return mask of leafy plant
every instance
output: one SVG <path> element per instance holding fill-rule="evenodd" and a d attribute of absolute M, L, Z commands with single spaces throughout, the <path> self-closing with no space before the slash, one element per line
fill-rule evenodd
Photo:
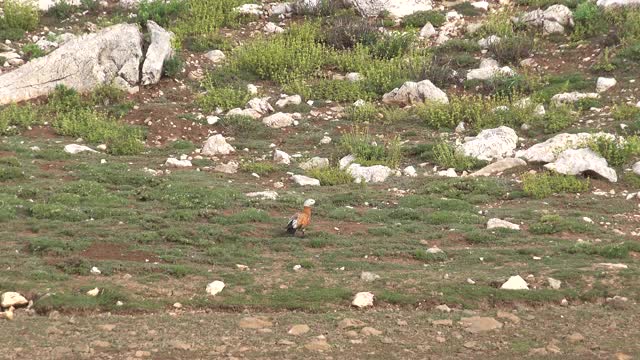
<path fill-rule="evenodd" d="M 402 158 L 402 146 L 398 137 L 386 142 L 379 144 L 370 134 L 368 130 L 363 130 L 356 127 L 354 130 L 343 135 L 340 142 L 340 146 L 345 153 L 352 154 L 356 157 L 356 162 L 364 166 L 377 165 L 385 165 L 395 169 L 399 165 Z"/>
<path fill-rule="evenodd" d="M 246 87 L 217 87 L 217 86 L 205 83 L 204 86 L 207 90 L 207 92 L 199 97 L 198 96 L 197 103 L 206 111 L 213 111 L 219 108 L 226 111 L 235 108 L 244 106 L 250 98 L 250 95 Z"/>
<path fill-rule="evenodd" d="M 485 163 L 472 157 L 466 156 L 452 145 L 445 142 L 440 142 L 433 147 L 433 161 L 439 166 L 444 169 L 453 168 L 459 171 L 464 171 L 474 169 Z"/>
<path fill-rule="evenodd" d="M 348 14 L 330 18 L 325 23 L 321 38 L 323 43 L 337 50 L 353 49 L 358 44 L 369 46 L 374 44 L 380 39 L 381 35 L 377 28 L 370 24 L 367 19 L 361 17 L 354 14 Z"/>
<path fill-rule="evenodd" d="M 45 55 L 44 51 L 35 44 L 27 44 L 22 47 L 22 51 L 27 59 L 30 60 L 36 58 L 41 57 Z"/>
<path fill-rule="evenodd" d="M 20 105 L 12 104 L 0 109 L 0 135 L 8 135 L 16 133 L 19 129 L 23 129 L 33 125 L 41 123 L 41 118 L 36 108 L 28 104 L 19 106 Z"/>
<path fill-rule="evenodd" d="M 147 21 L 151 20 L 155 22 L 159 25 L 166 28 L 173 24 L 180 16 L 185 16 L 188 8 L 188 3 L 180 0 L 142 0 L 138 5 L 137 20 L 142 26 L 146 25 Z"/>
<path fill-rule="evenodd" d="M 491 42 L 489 46 L 489 51 L 493 56 L 497 60 L 501 63 L 518 64 L 520 60 L 529 57 L 532 51 L 533 45 L 533 40 L 531 37 L 524 35 L 517 35 L 503 38 L 499 41 Z"/>
<path fill-rule="evenodd" d="M 618 167 L 626 164 L 634 157 L 640 155 L 640 138 L 637 136 L 632 136 L 625 139 L 606 136 L 600 136 L 590 139 L 588 147 L 605 158 L 610 166 Z"/>
<path fill-rule="evenodd" d="M 0 18 L 0 30 L 18 30 L 23 32 L 35 30 L 39 21 L 39 14 L 37 9 L 34 5 L 24 3 L 16 0 L 4 0 L 3 9 L 4 16 Z"/>
<path fill-rule="evenodd" d="M 575 25 L 573 35 L 575 37 L 581 39 L 589 38 L 607 31 L 608 29 L 608 24 L 600 8 L 595 2 L 586 1 L 579 4 L 573 14 Z"/>
<path fill-rule="evenodd" d="M 75 6 L 65 0 L 61 0 L 56 2 L 48 11 L 50 15 L 51 14 L 59 20 L 63 20 L 69 18 L 73 14 L 75 10 Z"/>
<path fill-rule="evenodd" d="M 543 118 L 543 126 L 544 132 L 549 134 L 558 132 L 568 127 L 575 122 L 577 116 L 568 106 L 559 105 L 555 106 L 552 106 L 545 114 Z"/>
<path fill-rule="evenodd" d="M 184 67 L 184 62 L 181 56 L 176 54 L 165 61 L 163 65 L 163 75 L 170 78 L 176 78 L 182 71 Z"/>
<path fill-rule="evenodd" d="M 578 193 L 587 191 L 589 189 L 590 183 L 589 179 L 581 180 L 577 177 L 564 175 L 548 172 L 534 174 L 528 173 L 521 175 L 524 192 L 529 196 L 540 199 L 545 198 L 555 193 Z"/>
<path fill-rule="evenodd" d="M 372 123 L 379 118 L 379 113 L 378 109 L 374 104 L 370 103 L 364 103 L 364 104 L 357 106 L 353 105 L 346 109 L 344 120 L 355 122 L 357 123 L 366 122 Z"/>
<path fill-rule="evenodd" d="M 324 46 L 317 41 L 318 35 L 318 29 L 316 25 L 306 23 L 291 27 L 288 32 L 268 38 L 256 40 L 236 50 L 231 61 L 233 67 L 241 72 L 252 73 L 265 80 L 272 80 L 281 84 L 285 84 L 306 79 L 318 71 L 329 60 Z"/>
<path fill-rule="evenodd" d="M 441 13 L 437 11 L 432 10 L 430 11 L 418 11 L 403 18 L 402 21 L 403 26 L 407 27 L 418 28 L 422 28 L 427 23 L 431 23 L 435 27 L 439 27 L 443 25 L 446 21 L 446 17 Z"/>
<path fill-rule="evenodd" d="M 343 170 L 337 167 L 326 167 L 322 168 L 315 168 L 308 171 L 307 175 L 311 177 L 319 180 L 322 186 L 330 186 L 346 184 L 352 183 L 354 179 L 350 174 Z"/>

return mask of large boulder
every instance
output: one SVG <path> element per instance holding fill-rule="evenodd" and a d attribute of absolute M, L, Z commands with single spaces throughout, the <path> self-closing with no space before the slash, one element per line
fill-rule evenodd
<path fill-rule="evenodd" d="M 595 134 L 583 133 L 571 134 L 565 133 L 559 134 L 541 143 L 532 146 L 528 149 L 518 153 L 518 157 L 522 157 L 529 162 L 534 162 L 547 163 L 555 161 L 560 152 L 567 149 L 575 149 L 580 147 L 584 147 L 587 142 L 593 138 L 605 136 L 613 139 L 614 135 L 600 132 Z"/>
<path fill-rule="evenodd" d="M 480 160 L 490 161 L 496 159 L 500 159 L 512 156 L 517 145 L 518 137 L 514 130 L 506 126 L 502 126 L 497 128 L 483 130 L 475 137 L 470 139 L 460 146 L 466 156 L 470 156 Z"/>
<path fill-rule="evenodd" d="M 234 147 L 227 143 L 227 142 L 223 135 L 218 134 L 208 138 L 204 145 L 202 149 L 201 154 L 207 156 L 223 155 L 227 155 L 235 151 Z"/>
<path fill-rule="evenodd" d="M 355 180 L 355 181 L 359 183 L 363 181 L 367 183 L 373 183 L 384 182 L 394 171 L 387 166 L 379 165 L 370 166 L 366 167 L 359 164 L 352 164 L 347 167 L 346 172 L 350 174 Z"/>
<path fill-rule="evenodd" d="M 122 86 L 132 86 L 138 83 L 140 74 L 140 63 L 142 56 L 142 35 L 137 25 L 131 24 L 120 24 L 103 29 L 96 33 L 86 35 L 71 40 L 44 57 L 35 59 L 13 71 L 0 75 L 0 105 L 31 99 L 51 93 L 57 85 L 62 85 L 75 89 L 81 92 L 89 91 L 101 84 L 114 84 Z"/>
<path fill-rule="evenodd" d="M 395 104 L 403 106 L 430 101 L 445 103 L 445 104 L 449 102 L 446 93 L 437 87 L 429 80 L 424 80 L 420 82 L 406 82 L 399 88 L 397 88 L 388 93 L 383 95 L 383 103 L 388 104 Z"/>
<path fill-rule="evenodd" d="M 569 149 L 561 152 L 556 161 L 545 165 L 545 168 L 555 171 L 562 174 L 571 175 L 578 175 L 586 172 L 590 173 L 594 173 L 612 182 L 617 182 L 617 175 L 615 170 L 609 167 L 607 161 L 602 157 L 590 149 L 586 148 L 580 149 Z"/>
<path fill-rule="evenodd" d="M 566 27 L 572 27 L 574 24 L 573 15 L 570 9 L 564 5 L 557 4 L 551 6 L 545 10 L 537 9 L 524 14 L 514 20 L 515 22 L 532 27 L 542 28 L 545 34 L 558 33 L 564 33 Z"/>
<path fill-rule="evenodd" d="M 633 165 L 632 170 L 636 175 L 640 175 L 640 160 Z"/>
<path fill-rule="evenodd" d="M 146 53 L 142 69 L 142 77 L 141 81 L 142 85 L 148 85 L 158 83 L 162 75 L 162 73 L 164 62 L 173 56 L 172 39 L 175 37 L 173 33 L 164 29 L 152 21 L 148 21 L 147 26 L 151 39 L 151 43 Z"/>
<path fill-rule="evenodd" d="M 432 10 L 433 5 L 431 0 L 346 0 L 353 5 L 362 16 L 370 17 L 379 15 L 383 11 L 388 11 L 390 15 L 397 18 L 401 18 L 419 11 L 425 11 Z"/>

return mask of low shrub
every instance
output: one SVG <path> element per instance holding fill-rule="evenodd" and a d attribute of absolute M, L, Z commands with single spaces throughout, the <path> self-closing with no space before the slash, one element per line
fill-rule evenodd
<path fill-rule="evenodd" d="M 529 57 L 532 51 L 534 42 L 531 37 L 524 35 L 517 35 L 503 38 L 498 42 L 492 42 L 489 46 L 489 51 L 499 63 L 519 64 L 520 60 Z"/>
<path fill-rule="evenodd" d="M 45 52 L 39 47 L 35 44 L 27 44 L 22 47 L 22 51 L 27 60 L 31 60 L 45 55 Z"/>
<path fill-rule="evenodd" d="M 225 111 L 238 107 L 243 108 L 249 100 L 251 96 L 246 87 L 233 87 L 235 86 L 220 87 L 212 84 L 204 83 L 203 85 L 207 92 L 197 98 L 197 102 L 204 110 L 209 112 L 214 111 L 219 108 Z"/>
<path fill-rule="evenodd" d="M 476 168 L 484 164 L 485 162 L 480 161 L 472 157 L 467 156 L 452 145 L 445 142 L 440 142 L 433 147 L 433 161 L 440 167 L 445 169 L 452 168 L 456 169 L 458 171 L 464 171 Z"/>
<path fill-rule="evenodd" d="M 22 105 L 12 104 L 0 109 L 0 135 L 9 135 L 17 133 L 20 130 L 41 123 L 41 118 L 36 108 L 28 104 Z"/>
<path fill-rule="evenodd" d="M 588 144 L 591 149 L 605 158 L 610 166 L 617 167 L 622 166 L 630 162 L 635 157 L 640 156 L 640 138 L 637 136 L 632 136 L 625 139 L 621 138 L 617 138 L 617 139 L 606 136 L 599 136 L 592 139 Z"/>
<path fill-rule="evenodd" d="M 547 172 L 535 174 L 526 173 L 521 176 L 524 192 L 529 196 L 540 199 L 545 198 L 556 193 L 578 193 L 588 191 L 591 182 L 588 179 L 582 180 L 574 176 L 570 176 Z"/>
<path fill-rule="evenodd" d="M 422 28 L 427 23 L 431 23 L 435 27 L 439 27 L 443 25 L 446 21 L 446 17 L 441 13 L 437 11 L 432 10 L 430 11 L 418 11 L 406 16 L 402 20 L 402 25 L 406 27 L 418 28 Z"/>
<path fill-rule="evenodd" d="M 359 123 L 367 122 L 372 123 L 379 119 L 379 110 L 374 104 L 370 103 L 366 103 L 359 106 L 354 105 L 349 107 L 345 112 L 344 120 Z"/>
<path fill-rule="evenodd" d="M 346 184 L 352 183 L 354 179 L 350 174 L 343 170 L 337 167 L 326 167 L 324 168 L 318 168 L 312 169 L 307 172 L 307 175 L 311 177 L 319 180 L 322 186 L 330 186 Z"/>
<path fill-rule="evenodd" d="M 397 137 L 386 142 L 379 143 L 370 134 L 368 130 L 362 130 L 358 128 L 354 128 L 352 132 L 343 135 L 340 142 L 340 146 L 344 153 L 349 154 L 353 154 L 356 158 L 356 162 L 364 166 L 377 165 L 385 165 L 391 168 L 398 167 L 402 158 L 402 148 L 399 137 Z"/>
<path fill-rule="evenodd" d="M 90 143 L 106 143 L 108 152 L 115 155 L 131 155 L 140 153 L 144 150 L 143 133 L 140 129 L 129 125 L 122 124 L 92 109 L 80 108 L 75 110 L 66 112 L 59 115 L 53 122 L 53 126 L 57 133 L 67 136 L 80 137 Z"/>
<path fill-rule="evenodd" d="M 39 22 L 39 15 L 38 10 L 35 6 L 15 0 L 4 0 L 3 9 L 4 16 L 0 18 L 0 30 L 12 30 L 15 34 L 16 30 L 23 32 L 35 30 Z"/>
<path fill-rule="evenodd" d="M 376 27 L 370 24 L 368 20 L 360 16 L 347 14 L 332 18 L 324 23 L 321 39 L 323 43 L 337 50 L 344 50 L 353 49 L 357 44 L 368 46 L 375 44 L 379 39 L 382 36 Z"/>
<path fill-rule="evenodd" d="M 155 22 L 159 25 L 166 28 L 173 24 L 180 16 L 185 16 L 188 9 L 188 3 L 180 0 L 142 0 L 138 5 L 137 20 L 142 26 L 146 26 L 147 21 L 151 20 Z"/>

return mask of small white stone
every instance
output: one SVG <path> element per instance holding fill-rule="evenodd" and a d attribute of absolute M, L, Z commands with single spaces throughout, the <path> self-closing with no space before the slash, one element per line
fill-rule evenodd
<path fill-rule="evenodd" d="M 94 267 L 91 268 L 90 273 L 96 275 L 100 275 L 101 273 L 101 272 L 98 268 L 94 266 Z"/>
<path fill-rule="evenodd" d="M 97 287 L 93 289 L 88 291 L 87 292 L 86 294 L 90 296 L 95 297 L 99 294 L 100 290 Z"/>
<path fill-rule="evenodd" d="M 369 292 L 360 292 L 355 295 L 351 305 L 361 308 L 372 306 L 373 306 L 374 294 L 373 294 Z"/>
<path fill-rule="evenodd" d="M 508 281 L 503 284 L 502 283 L 501 289 L 512 290 L 529 290 L 527 282 L 521 277 L 518 275 L 514 276 L 511 276 Z"/>
<path fill-rule="evenodd" d="M 207 285 L 206 290 L 207 294 L 214 296 L 219 293 L 224 289 L 225 285 L 225 283 L 221 281 L 217 280 L 212 282 Z"/>

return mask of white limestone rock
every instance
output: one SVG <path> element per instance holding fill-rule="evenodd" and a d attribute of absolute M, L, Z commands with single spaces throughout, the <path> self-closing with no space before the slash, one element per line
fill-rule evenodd
<path fill-rule="evenodd" d="M 430 80 L 424 80 L 420 82 L 406 82 L 399 88 L 397 88 L 388 93 L 383 95 L 383 103 L 388 104 L 396 104 L 402 106 L 410 105 L 420 103 L 427 101 L 431 101 L 443 103 L 448 103 L 449 101 L 446 93 L 437 87 L 436 87 Z"/>
<path fill-rule="evenodd" d="M 320 181 L 317 179 L 302 175 L 294 175 L 293 174 L 292 179 L 297 185 L 302 186 L 320 186 Z"/>
<path fill-rule="evenodd" d="M 562 174 L 571 175 L 578 175 L 587 172 L 592 172 L 612 182 L 617 182 L 617 175 L 615 170 L 609 167 L 607 161 L 602 157 L 590 149 L 586 148 L 582 148 L 580 149 L 570 149 L 563 151 L 553 163 L 546 164 L 545 168 L 555 171 Z"/>
<path fill-rule="evenodd" d="M 355 295 L 351 305 L 361 308 L 373 306 L 374 296 L 375 295 L 369 292 L 360 292 Z"/>
<path fill-rule="evenodd" d="M 205 156 L 226 155 L 235 152 L 235 148 L 227 143 L 226 139 L 221 134 L 217 134 L 208 138 L 203 147 L 200 153 Z"/>
<path fill-rule="evenodd" d="M 521 277 L 518 275 L 514 276 L 511 276 L 506 282 L 502 284 L 501 289 L 510 290 L 529 290 L 527 282 Z"/>
<path fill-rule="evenodd" d="M 491 218 L 487 223 L 487 229 L 491 229 L 502 228 L 514 230 L 520 230 L 520 225 L 511 223 L 511 222 L 496 218 Z"/>
<path fill-rule="evenodd" d="M 460 146 L 466 156 L 470 156 L 480 160 L 489 161 L 513 156 L 515 150 L 517 145 L 518 137 L 514 130 L 506 126 L 502 126 L 497 128 L 482 130 L 476 137 L 472 138 Z"/>

